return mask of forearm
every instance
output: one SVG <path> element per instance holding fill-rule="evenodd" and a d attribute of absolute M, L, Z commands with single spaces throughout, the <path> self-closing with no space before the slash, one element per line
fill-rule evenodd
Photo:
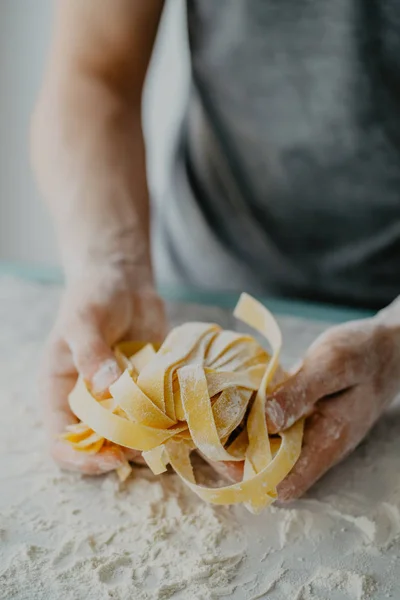
<path fill-rule="evenodd" d="M 33 156 L 35 168 L 43 193 L 54 220 L 67 279 L 76 277 L 88 266 L 107 263 L 120 263 L 129 268 L 142 269 L 150 279 L 149 207 L 144 144 L 141 126 L 140 103 L 128 103 L 122 94 L 97 78 L 86 74 L 74 73 L 72 77 L 48 83 L 43 90 L 33 121 Z"/>

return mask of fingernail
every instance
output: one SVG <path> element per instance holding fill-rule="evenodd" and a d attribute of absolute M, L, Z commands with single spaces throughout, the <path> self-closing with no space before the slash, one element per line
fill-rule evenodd
<path fill-rule="evenodd" d="M 102 363 L 97 371 L 92 378 L 92 389 L 93 393 L 101 393 L 108 389 L 111 384 L 120 376 L 120 370 L 116 361 L 112 359 L 108 359 Z"/>

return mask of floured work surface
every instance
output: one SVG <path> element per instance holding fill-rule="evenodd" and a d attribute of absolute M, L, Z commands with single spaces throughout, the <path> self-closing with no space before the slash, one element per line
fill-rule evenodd
<path fill-rule="evenodd" d="M 230 508 L 207 505 L 186 489 L 174 474 L 155 478 L 145 469 L 135 469 L 133 477 L 120 487 L 115 474 L 95 479 L 59 471 L 46 456 L 40 406 L 35 387 L 38 359 L 47 332 L 53 322 L 59 297 L 59 290 L 2 278 L 0 282 L 0 399 L 2 434 L 0 438 L 0 599 L 71 599 L 162 600 L 166 599 L 203 600 L 218 598 L 252 600 L 256 598 L 306 600 L 352 600 L 400 598 L 400 540 L 400 408 L 394 408 L 381 421 L 363 445 L 343 464 L 332 471 L 302 500 L 287 508 L 273 506 L 259 516 L 250 515 L 242 507 Z M 290 366 L 327 324 L 282 317 L 280 321 L 285 342 L 283 364 Z M 190 320 L 213 321 L 230 330 L 237 326 L 229 311 L 197 306 L 173 306 L 170 311 L 173 324 Z M 204 467 L 204 481 L 211 477 L 209 469 Z"/>

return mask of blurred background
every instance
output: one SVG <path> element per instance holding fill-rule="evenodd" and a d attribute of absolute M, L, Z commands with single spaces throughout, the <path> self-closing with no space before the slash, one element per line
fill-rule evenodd
<path fill-rule="evenodd" d="M 54 2 L 50 0 L 0 0 L 0 261 L 29 263 L 35 265 L 58 265 L 58 253 L 50 221 L 37 189 L 30 165 L 29 150 L 29 133 L 30 117 L 40 86 L 50 40 Z M 148 76 L 144 99 L 144 125 L 148 156 L 149 183 L 153 198 L 160 197 L 165 186 L 170 153 L 187 95 L 189 72 L 186 33 L 186 28 L 181 24 L 184 19 L 184 0 L 170 0 L 167 4 Z"/>

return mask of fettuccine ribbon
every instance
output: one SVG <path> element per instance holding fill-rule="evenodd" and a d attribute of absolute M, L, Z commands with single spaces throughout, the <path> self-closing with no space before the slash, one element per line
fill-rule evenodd
<path fill-rule="evenodd" d="M 263 305 L 247 294 L 242 294 L 234 313 L 236 317 L 263 335 L 271 346 L 272 354 L 268 354 L 252 336 L 223 330 L 215 324 L 201 323 L 187 323 L 172 330 L 158 351 L 151 345 L 132 342 L 120 344 L 115 351 L 117 359 L 124 372 L 110 388 L 111 399 L 99 401 L 92 395 L 83 380 L 79 379 L 69 398 L 71 410 L 82 422 L 71 426 L 63 436 L 76 450 L 97 453 L 106 441 L 140 451 L 154 474 L 163 473 L 169 464 L 186 484 L 201 498 L 214 504 L 231 504 L 244 503 L 251 512 L 258 512 L 275 500 L 277 486 L 292 469 L 300 454 L 303 434 L 303 421 L 299 421 L 277 438 L 269 438 L 265 416 L 266 397 L 279 366 L 279 359 L 282 343 L 281 332 L 273 316 Z M 190 460 L 190 454 L 196 448 L 209 461 L 244 461 L 243 481 L 221 488 L 208 488 L 197 484 Z M 127 464 L 118 472 L 125 479 L 130 470 Z"/>

